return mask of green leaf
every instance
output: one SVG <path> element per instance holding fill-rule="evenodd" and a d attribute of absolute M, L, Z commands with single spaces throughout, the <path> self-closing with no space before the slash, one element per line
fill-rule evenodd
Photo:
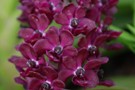
<path fill-rule="evenodd" d="M 124 6 L 133 4 L 133 1 L 135 0 L 119 0 L 119 6 Z"/>
<path fill-rule="evenodd" d="M 122 29 L 119 28 L 115 26 L 111 26 L 110 28 L 117 31 L 121 31 L 123 32 L 122 33 L 118 38 L 117 41 L 120 42 L 130 49 L 134 54 L 135 52 L 135 31 L 134 27 L 133 27 L 130 25 L 128 25 L 128 27 L 131 33 L 127 32 L 128 31 L 122 31 L 122 30 Z M 133 34 L 132 35 L 132 33 L 133 33 Z"/>
<path fill-rule="evenodd" d="M 135 42 L 133 45 L 129 45 L 130 50 L 134 53 L 135 53 L 135 44 L 134 46 Z"/>
<path fill-rule="evenodd" d="M 112 87 L 99 86 L 95 87 L 97 88 L 91 89 L 86 89 L 89 90 L 127 90 L 125 88 L 116 86 Z"/>
<path fill-rule="evenodd" d="M 133 9 L 133 16 L 134 14 L 133 19 L 133 24 L 135 28 L 135 0 L 134 0 Z"/>
<path fill-rule="evenodd" d="M 114 81 L 115 85 L 116 86 L 111 87 L 99 86 L 95 87 L 97 88 L 89 89 L 86 90 L 134 90 L 135 86 L 134 83 L 135 85 L 135 76 L 114 76 L 109 79 L 112 79 Z"/>
<path fill-rule="evenodd" d="M 112 25 L 111 27 L 110 25 L 110 29 L 118 31 L 122 31 L 122 33 L 119 38 L 123 41 L 126 42 L 126 41 L 129 42 L 135 42 L 135 36 L 127 32 L 122 30 L 122 29 Z"/>
<path fill-rule="evenodd" d="M 128 22 L 129 24 L 133 23 L 132 19 L 133 21 L 133 4 L 134 0 L 119 0 L 119 2 L 117 6 L 118 10 L 119 11 L 115 14 L 113 24 L 120 27 L 125 28 Z"/>
<path fill-rule="evenodd" d="M 129 24 L 126 26 L 130 29 L 128 30 L 135 35 L 135 27 L 134 27 Z"/>

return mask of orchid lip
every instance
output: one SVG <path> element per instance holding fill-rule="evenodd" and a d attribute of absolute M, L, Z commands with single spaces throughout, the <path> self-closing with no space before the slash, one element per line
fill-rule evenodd
<path fill-rule="evenodd" d="M 38 33 L 42 35 L 43 37 L 47 34 L 41 30 L 37 30 L 33 33 Z"/>
<path fill-rule="evenodd" d="M 42 83 L 41 87 L 42 85 L 42 89 L 43 88 L 46 90 L 51 90 L 52 86 L 51 88 L 51 83 L 48 81 L 44 81 L 46 82 Z"/>
<path fill-rule="evenodd" d="M 35 33 L 37 33 L 41 34 L 43 33 L 39 30 L 35 30 L 34 34 Z"/>
<path fill-rule="evenodd" d="M 103 0 L 100 0 L 99 4 L 97 5 L 102 6 L 103 6 L 102 2 L 103 4 Z"/>
<path fill-rule="evenodd" d="M 78 23 L 78 19 L 77 18 L 73 18 L 70 22 L 71 27 L 75 27 L 73 28 L 77 27 Z"/>
<path fill-rule="evenodd" d="M 78 67 L 74 73 L 74 75 L 79 77 L 83 77 L 85 73 L 85 69 L 81 67 Z"/>
<path fill-rule="evenodd" d="M 59 45 L 54 48 L 54 52 L 59 55 L 62 53 L 63 49 L 64 48 L 60 45 Z"/>
<path fill-rule="evenodd" d="M 95 54 L 97 49 L 98 48 L 94 45 L 89 45 L 88 48 L 88 52 L 89 50 L 90 54 Z"/>
<path fill-rule="evenodd" d="M 57 9 L 54 4 L 55 3 L 50 3 L 51 6 L 53 10 L 56 10 Z"/>
<path fill-rule="evenodd" d="M 31 59 L 29 60 L 28 60 L 26 64 L 30 67 L 34 67 L 33 68 L 38 66 L 39 65 L 38 61 L 34 60 L 35 59 Z"/>

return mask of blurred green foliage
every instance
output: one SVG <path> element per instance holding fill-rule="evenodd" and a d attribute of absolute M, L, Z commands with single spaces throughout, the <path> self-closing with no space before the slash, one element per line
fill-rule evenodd
<path fill-rule="evenodd" d="M 116 13 L 117 18 L 116 16 L 117 20 L 115 22 L 119 23 L 115 25 L 115 24 L 110 27 L 110 28 L 114 30 L 121 31 L 122 33 L 122 34 L 118 39 L 118 41 L 122 43 L 124 46 L 125 44 L 125 47 L 129 48 L 134 54 L 135 52 L 135 0 L 120 0 L 119 7 L 119 11 L 121 12 L 120 16 L 118 12 L 118 17 Z M 124 18 L 123 16 L 124 14 Z"/>
<path fill-rule="evenodd" d="M 17 6 L 19 5 L 18 0 L 0 0 L 0 9 L 1 7 L 0 16 L 0 90 L 11 90 L 9 89 L 16 90 L 23 90 L 21 86 L 15 83 L 13 78 L 18 75 L 17 71 L 15 69 L 14 65 L 13 65 L 8 62 L 8 58 L 12 55 L 16 54 L 15 49 L 14 50 L 15 45 L 19 43 L 20 40 L 17 38 L 17 34 L 19 29 L 19 21 L 18 23 L 17 18 L 20 14 L 20 12 L 21 11 L 17 10 Z M 113 24 L 110 28 L 120 31 L 124 32 L 123 33 L 119 38 L 117 41 L 123 43 L 124 45 L 135 53 L 135 0 L 120 0 L 119 4 L 118 5 L 118 13 L 114 16 L 116 17 Z M 116 77 L 109 77 L 112 79 L 116 82 L 116 86 L 111 88 L 102 87 L 98 87 L 91 90 L 134 90 L 135 86 L 134 87 L 135 80 L 135 76 L 129 77 L 118 76 Z"/>
<path fill-rule="evenodd" d="M 17 90 L 21 90 L 19 85 L 18 85 L 15 83 L 13 78 L 17 75 L 17 73 L 13 65 L 8 62 L 8 58 L 15 53 L 14 46 L 15 48 L 15 43 L 16 45 L 18 41 L 17 36 L 17 35 L 19 28 L 19 22 L 16 20 L 19 15 L 20 15 L 20 11 L 16 9 L 18 5 L 18 1 L 16 0 L 0 0 L 0 9 L 1 7 L 0 14 L 0 90 L 10 90 L 8 89 Z"/>
<path fill-rule="evenodd" d="M 87 89 L 90 90 L 134 90 L 135 88 L 134 84 L 135 82 L 135 77 L 133 76 L 128 76 L 130 77 L 124 76 L 115 76 L 110 78 L 114 81 L 115 81 L 116 86 L 112 87 L 109 87 L 99 86 L 93 89 Z"/>

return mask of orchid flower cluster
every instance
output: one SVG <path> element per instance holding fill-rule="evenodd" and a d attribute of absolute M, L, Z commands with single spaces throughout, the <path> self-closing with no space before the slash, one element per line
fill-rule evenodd
<path fill-rule="evenodd" d="M 14 79 L 16 82 L 23 85 L 26 90 L 65 90 L 69 80 L 75 85 L 84 88 L 93 88 L 99 85 L 111 86 L 114 84 L 111 81 L 102 79 L 100 73 L 102 65 L 108 63 L 108 57 L 103 57 L 102 54 L 101 49 L 108 49 L 106 50 L 116 49 L 116 50 L 120 48 L 120 45 L 117 43 L 109 44 L 109 42 L 117 38 L 121 33 L 116 31 L 110 30 L 109 27 L 112 23 L 113 17 L 117 10 L 116 5 L 119 0 L 20 0 L 21 6 L 18 8 L 22 10 L 21 17 L 20 15 L 19 20 L 22 24 L 19 33 L 19 37 L 23 39 L 24 42 L 16 46 L 17 51 L 21 52 L 21 56 L 13 56 L 8 60 L 14 64 L 20 75 Z M 52 22 L 60 26 L 60 27 L 53 26 Z"/>

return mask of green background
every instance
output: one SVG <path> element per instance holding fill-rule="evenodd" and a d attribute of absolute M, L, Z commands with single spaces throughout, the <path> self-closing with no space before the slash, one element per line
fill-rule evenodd
<path fill-rule="evenodd" d="M 18 74 L 13 64 L 9 63 L 8 60 L 12 55 L 18 54 L 14 49 L 16 45 L 20 42 L 17 35 L 19 30 L 19 21 L 17 21 L 17 17 L 22 13 L 17 9 L 17 6 L 19 6 L 19 4 L 17 0 L 0 0 L 0 41 L 0 90 L 23 90 L 22 86 L 15 83 L 14 81 L 14 77 L 17 76 L 18 76 Z M 123 31 L 123 33 L 119 38 L 117 41 L 123 43 L 125 47 L 123 51 L 120 52 L 135 52 L 135 27 L 134 29 L 135 23 L 135 0 L 120 0 L 119 4 L 118 5 L 118 12 L 115 16 L 115 19 L 112 27 L 111 28 L 118 30 Z M 119 75 L 115 74 L 117 75 L 111 75 L 108 77 L 116 82 L 116 86 L 111 88 L 99 87 L 91 90 L 135 90 L 135 74 L 129 75 Z M 114 53 L 106 52 L 107 55 L 111 57 L 111 58 L 116 56 L 116 54 L 121 54 L 119 53 Z M 128 58 L 126 58 L 127 63 L 128 62 Z"/>

